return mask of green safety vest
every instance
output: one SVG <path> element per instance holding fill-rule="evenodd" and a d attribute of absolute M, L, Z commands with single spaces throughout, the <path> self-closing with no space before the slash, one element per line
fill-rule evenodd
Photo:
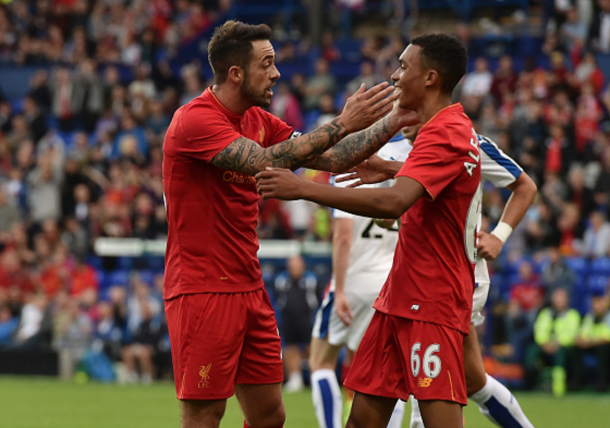
<path fill-rule="evenodd" d="M 536 320 L 534 326 L 534 339 L 537 344 L 542 345 L 551 341 L 556 341 L 562 346 L 573 346 L 578 333 L 581 319 L 580 315 L 577 310 L 571 309 L 561 312 L 554 317 L 554 312 L 551 308 L 546 308 L 541 311 Z"/>
<path fill-rule="evenodd" d="M 595 320 L 595 316 L 589 312 L 585 317 L 580 328 L 579 335 L 583 338 L 589 340 L 597 340 L 604 339 L 610 341 L 610 326 L 605 320 L 609 317 L 605 317 L 597 322 Z"/>

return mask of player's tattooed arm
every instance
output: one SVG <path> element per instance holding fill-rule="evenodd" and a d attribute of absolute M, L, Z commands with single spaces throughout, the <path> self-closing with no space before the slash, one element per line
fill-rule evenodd
<path fill-rule="evenodd" d="M 211 160 L 212 164 L 221 168 L 237 171 L 252 175 L 269 167 L 281 167 L 291 169 L 296 169 L 315 159 L 318 155 L 327 150 L 348 134 L 361 130 L 373 124 L 392 110 L 393 103 L 397 97 L 387 83 L 382 83 L 368 90 L 363 85 L 348 99 L 341 115 L 312 132 L 277 144 L 264 149 L 255 142 L 244 137 L 238 138 L 221 151 Z"/>
<path fill-rule="evenodd" d="M 315 160 L 306 164 L 307 168 L 340 173 L 360 163 L 374 154 L 386 143 L 390 140 L 397 131 L 395 127 L 390 127 L 388 122 L 392 121 L 390 117 L 386 117 L 366 129 L 348 136 L 343 139 L 336 145 L 327 151 L 318 156 Z"/>
<path fill-rule="evenodd" d="M 316 158 L 315 160 L 305 165 L 309 168 L 337 173 L 342 173 L 366 160 L 374 154 L 394 136 L 401 129 L 405 126 L 413 125 L 419 122 L 414 111 L 407 111 L 396 106 L 390 114 L 362 131 L 352 134 L 344 138 L 336 145 Z"/>
<path fill-rule="evenodd" d="M 215 156 L 210 162 L 214 165 L 224 169 L 238 171 L 250 175 L 254 175 L 268 167 L 278 167 L 290 169 L 296 169 L 316 158 L 321 153 L 329 149 L 349 132 L 339 117 L 310 133 L 293 138 L 267 148 L 262 147 L 254 141 L 244 137 L 238 138 Z"/>

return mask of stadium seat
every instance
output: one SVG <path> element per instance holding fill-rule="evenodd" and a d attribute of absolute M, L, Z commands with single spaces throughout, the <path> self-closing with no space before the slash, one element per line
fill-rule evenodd
<path fill-rule="evenodd" d="M 516 45 L 515 47 L 518 55 L 522 57 L 533 56 L 540 52 L 543 43 L 545 38 L 539 37 L 524 36 L 516 38 Z"/>
<path fill-rule="evenodd" d="M 138 273 L 140 277 L 141 280 L 145 282 L 149 285 L 152 286 L 154 281 L 154 277 L 155 275 L 153 271 L 149 270 L 139 270 Z"/>
<path fill-rule="evenodd" d="M 349 38 L 344 38 L 336 40 L 335 45 L 341 53 L 343 59 L 347 61 L 358 61 L 361 56 L 360 50 L 361 42 L 359 39 Z"/>
<path fill-rule="evenodd" d="M 72 147 L 74 140 L 74 133 L 70 132 L 66 132 L 59 130 L 57 130 L 57 135 L 64 143 L 66 148 L 68 148 Z"/>
<path fill-rule="evenodd" d="M 133 268 L 133 257 L 122 256 L 121 257 L 117 257 L 116 261 L 116 265 L 118 269 L 128 270 Z"/>
<path fill-rule="evenodd" d="M 148 268 L 157 271 L 162 271 L 164 268 L 164 264 L 165 260 L 163 256 L 149 256 L 145 258 L 147 263 Z"/>
<path fill-rule="evenodd" d="M 567 266 L 578 276 L 587 276 L 589 268 L 589 263 L 587 259 L 582 257 L 569 257 L 565 259 L 565 261 Z"/>
<path fill-rule="evenodd" d="M 88 265 L 94 268 L 98 271 L 102 269 L 102 260 L 100 257 L 96 256 L 88 256 L 85 261 Z"/>
<path fill-rule="evenodd" d="M 534 263 L 532 257 L 527 255 L 524 255 L 519 257 L 512 260 L 507 259 L 505 265 L 504 269 L 505 273 L 510 275 L 518 273 L 519 266 L 524 262 L 528 262 L 532 264 L 532 269 L 533 267 L 535 271 Z"/>
<path fill-rule="evenodd" d="M 610 257 L 604 257 L 602 258 L 598 258 L 591 261 L 590 268 L 590 275 L 603 275 L 610 276 Z"/>
<path fill-rule="evenodd" d="M 130 275 L 128 271 L 122 270 L 117 270 L 110 272 L 110 273 L 106 282 L 109 287 L 115 285 L 127 286 L 129 283 L 129 277 Z"/>
<path fill-rule="evenodd" d="M 505 275 L 497 273 L 491 276 L 491 282 L 489 294 L 489 299 L 494 300 L 507 301 L 508 299 L 510 288 L 510 284 Z"/>
<path fill-rule="evenodd" d="M 587 292 L 590 293 L 603 292 L 607 291 L 608 286 L 610 282 L 610 276 L 602 275 L 591 275 L 587 281 Z"/>
<path fill-rule="evenodd" d="M 98 269 L 96 269 L 96 273 L 98 281 L 99 287 L 100 289 L 104 287 L 106 280 L 107 274 L 104 270 Z"/>

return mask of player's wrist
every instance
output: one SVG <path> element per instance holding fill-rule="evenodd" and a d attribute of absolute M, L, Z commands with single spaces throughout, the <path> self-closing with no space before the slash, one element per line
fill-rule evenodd
<path fill-rule="evenodd" d="M 491 234 L 495 236 L 504 244 L 513 231 L 513 228 L 507 223 L 503 222 L 499 222 L 497 226 L 491 232 Z"/>
<path fill-rule="evenodd" d="M 383 171 L 386 176 L 387 179 L 393 179 L 400 170 L 403 164 L 402 162 L 394 161 L 385 161 L 384 159 L 384 167 Z"/>
<path fill-rule="evenodd" d="M 353 119 L 345 111 L 339 115 L 337 123 L 341 129 L 340 131 L 342 139 L 345 136 L 355 132 L 361 129 L 358 125 L 358 123 L 352 123 Z"/>
<path fill-rule="evenodd" d="M 298 187 L 297 191 L 297 195 L 298 195 L 297 199 L 309 200 L 313 202 L 317 202 L 317 199 L 320 195 L 319 190 L 322 186 L 311 181 L 301 180 Z"/>

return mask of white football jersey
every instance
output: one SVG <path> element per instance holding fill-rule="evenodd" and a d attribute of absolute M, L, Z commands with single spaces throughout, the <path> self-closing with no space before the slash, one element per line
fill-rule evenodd
<path fill-rule="evenodd" d="M 351 293 L 378 293 L 384 284 L 393 262 L 393 256 L 398 239 L 398 225 L 393 226 L 392 230 L 387 230 L 376 225 L 371 218 L 363 217 L 335 209 L 333 213 L 333 218 L 348 218 L 353 220 L 352 244 L 348 269 L 346 274 L 345 287 Z M 377 154 L 383 159 L 404 162 L 412 148 L 411 144 L 399 134 L 382 147 Z M 337 183 L 331 177 L 331 184 L 338 187 L 346 187 L 351 182 Z M 363 185 L 359 188 L 387 186 L 388 181 L 377 185 Z M 331 288 L 334 292 L 334 281 L 332 281 Z"/>
<path fill-rule="evenodd" d="M 384 283 L 391 268 L 394 252 L 398 238 L 398 229 L 395 225 L 392 230 L 386 230 L 375 225 L 372 219 L 358 216 L 338 210 L 333 210 L 333 218 L 351 218 L 353 222 L 353 232 L 349 266 L 346 277 L 346 286 L 351 292 L 361 290 L 367 292 L 379 291 Z M 522 173 L 522 168 L 499 148 L 493 141 L 486 137 L 478 135 L 479 144 L 481 149 L 481 188 L 486 180 L 498 187 L 505 187 L 515 182 Z M 398 134 L 379 151 L 378 155 L 387 160 L 405 161 L 412 147 L 408 140 Z M 478 259 L 475 266 L 475 283 L 489 283 L 489 276 L 486 259 Z M 346 187 L 349 183 L 336 183 L 331 178 L 331 183 L 338 187 Z M 375 185 L 362 185 L 361 188 L 368 187 L 375 187 Z M 376 186 L 385 186 L 388 182 L 384 182 Z M 334 290 L 334 282 L 331 282 L 331 290 Z M 479 218 L 478 228 L 482 220 Z"/>
<path fill-rule="evenodd" d="M 521 167 L 511 158 L 504 153 L 491 139 L 481 135 L 477 135 L 480 147 L 481 161 L 481 188 L 484 184 L 484 181 L 490 181 L 495 187 L 502 188 L 507 187 L 516 181 L 523 171 Z M 475 282 L 479 283 L 484 282 L 490 282 L 487 266 L 486 259 L 478 259 L 475 266 Z M 478 225 L 480 229 L 481 218 L 479 218 Z"/>

